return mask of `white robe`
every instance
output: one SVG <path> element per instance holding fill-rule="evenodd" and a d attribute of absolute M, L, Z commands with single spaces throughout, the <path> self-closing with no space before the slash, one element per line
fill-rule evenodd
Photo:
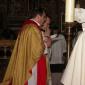
<path fill-rule="evenodd" d="M 67 85 L 85 85 L 85 31 L 81 33 L 76 43 L 71 55 L 65 70 L 62 77 L 61 82 L 62 84 Z"/>

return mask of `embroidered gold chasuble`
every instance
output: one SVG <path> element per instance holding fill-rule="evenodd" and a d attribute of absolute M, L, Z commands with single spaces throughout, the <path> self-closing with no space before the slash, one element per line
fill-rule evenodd
<path fill-rule="evenodd" d="M 31 23 L 30 25 L 26 24 L 23 28 L 24 28 L 23 31 L 20 32 L 16 41 L 12 55 L 10 59 L 10 60 L 5 76 L 3 80 L 2 84 L 0 84 L 1 85 L 7 85 L 12 82 L 12 84 L 9 85 L 11 85 L 24 85 L 24 82 L 29 79 L 31 75 L 30 72 L 30 71 L 32 68 L 37 62 L 42 54 L 43 54 L 44 50 L 44 45 L 40 30 L 39 30 L 37 26 Z"/>

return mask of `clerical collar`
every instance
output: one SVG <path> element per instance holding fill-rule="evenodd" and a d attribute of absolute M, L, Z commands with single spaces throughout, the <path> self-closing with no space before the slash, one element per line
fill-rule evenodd
<path fill-rule="evenodd" d="M 35 22 L 39 27 L 41 25 L 36 21 L 33 19 L 29 19 Z"/>

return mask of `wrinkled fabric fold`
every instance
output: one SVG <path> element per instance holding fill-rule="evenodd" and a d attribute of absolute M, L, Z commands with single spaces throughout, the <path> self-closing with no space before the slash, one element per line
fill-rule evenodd
<path fill-rule="evenodd" d="M 39 30 L 38 26 L 30 21 L 28 21 L 30 22 L 25 24 L 23 28 L 24 28 L 19 34 L 14 47 L 11 58 L 10 57 L 10 61 L 7 68 L 2 84 L 0 84 L 1 85 L 10 85 L 8 84 L 15 85 L 24 85 L 25 82 L 31 77 L 31 73 L 29 72 L 39 60 L 44 51 L 44 45 L 40 30 Z"/>
<path fill-rule="evenodd" d="M 85 32 L 84 32 L 81 34 L 80 35 L 76 43 L 71 55 L 65 70 L 62 77 L 61 82 L 65 85 L 85 85 Z"/>

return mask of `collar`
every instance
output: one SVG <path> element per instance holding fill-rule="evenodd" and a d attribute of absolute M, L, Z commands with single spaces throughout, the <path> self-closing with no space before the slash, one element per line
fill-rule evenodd
<path fill-rule="evenodd" d="M 33 19 L 29 19 L 35 22 L 39 27 L 41 25 L 36 21 Z"/>

